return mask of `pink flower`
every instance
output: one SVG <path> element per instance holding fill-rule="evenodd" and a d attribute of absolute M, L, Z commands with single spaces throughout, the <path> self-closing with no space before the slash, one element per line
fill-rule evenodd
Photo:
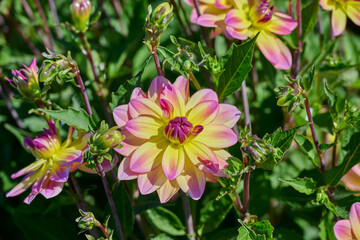
<path fill-rule="evenodd" d="M 360 164 L 357 164 L 347 173 L 342 177 L 341 181 L 346 187 L 348 189 L 352 191 L 360 191 Z M 360 194 L 356 194 L 354 195 L 358 195 Z"/>
<path fill-rule="evenodd" d="M 281 35 L 289 35 L 297 26 L 297 22 L 291 17 L 281 12 L 275 11 L 273 7 L 268 2 L 268 0 L 235 0 L 236 9 L 231 9 L 226 15 L 225 19 L 226 29 L 229 34 L 234 38 L 242 40 L 245 40 L 252 37 L 260 32 L 256 42 L 257 45 L 266 58 L 270 61 L 275 68 L 280 69 L 289 69 L 292 64 L 292 57 L 288 47 L 274 34 Z"/>
<path fill-rule="evenodd" d="M 356 25 L 360 26 L 360 1 L 358 0 L 320 0 L 320 4 L 324 10 L 328 11 L 332 11 L 331 19 L 332 31 L 335 37 L 341 34 L 345 30 L 347 18 L 348 16 Z"/>
<path fill-rule="evenodd" d="M 24 140 L 24 144 L 32 153 L 36 157 L 36 161 L 16 173 L 12 174 L 11 178 L 16 178 L 25 175 L 21 182 L 15 186 L 12 190 L 7 193 L 5 197 L 13 197 L 22 193 L 32 185 L 31 192 L 25 199 L 24 202 L 28 204 L 40 193 L 47 198 L 52 198 L 59 194 L 68 178 L 70 172 L 75 171 L 83 161 L 83 152 L 87 147 L 87 141 L 90 134 L 80 134 L 78 138 L 71 142 L 71 138 L 62 143 L 60 136 L 53 121 L 50 121 L 49 124 L 49 129 L 45 129 L 40 135 L 34 139 L 27 137 Z"/>
<path fill-rule="evenodd" d="M 349 220 L 341 220 L 337 222 L 336 223 L 334 227 L 334 232 L 337 239 L 338 240 L 360 240 L 360 202 L 357 202 L 352 205 L 349 216 Z"/>
<path fill-rule="evenodd" d="M 240 116 L 240 112 L 236 107 L 226 104 L 219 104 L 217 94 L 209 89 L 204 89 L 197 92 L 190 98 L 189 93 L 189 81 L 181 76 L 172 85 L 165 77 L 156 77 L 151 84 L 147 94 L 137 87 L 133 92 L 129 104 L 119 106 L 113 111 L 114 118 L 122 133 L 126 138 L 122 143 L 123 147 L 116 151 L 125 156 L 119 167 L 118 176 L 120 180 L 137 179 L 138 186 L 142 194 L 147 194 L 157 191 L 161 202 L 166 202 L 180 189 L 195 199 L 199 199 L 203 194 L 206 181 L 216 181 L 217 176 L 225 176 L 224 171 L 227 165 L 226 161 L 231 154 L 222 149 L 234 145 L 238 140 L 236 135 L 231 128 L 235 125 Z"/>

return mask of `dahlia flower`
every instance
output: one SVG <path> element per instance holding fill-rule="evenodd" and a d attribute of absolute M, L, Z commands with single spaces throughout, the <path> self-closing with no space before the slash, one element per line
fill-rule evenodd
<path fill-rule="evenodd" d="M 75 171 L 83 161 L 83 153 L 87 146 L 87 141 L 90 134 L 80 134 L 78 138 L 72 141 L 71 136 L 64 142 L 63 143 L 53 121 L 49 121 L 49 129 L 45 129 L 39 136 L 34 139 L 27 137 L 24 140 L 24 144 L 36 158 L 35 162 L 15 173 L 11 175 L 12 179 L 25 175 L 21 182 L 6 194 L 6 197 L 13 197 L 22 193 L 32 185 L 31 192 L 25 199 L 24 202 L 28 204 L 40 193 L 47 198 L 52 198 L 59 194 L 68 178 L 70 172 Z"/>
<path fill-rule="evenodd" d="M 355 202 L 351 207 L 350 213 L 349 216 L 349 220 L 346 219 L 344 220 L 337 221 L 334 227 L 334 232 L 337 239 L 338 240 L 360 240 L 360 202 Z"/>
<path fill-rule="evenodd" d="M 332 31 L 335 37 L 341 34 L 345 30 L 347 18 L 348 16 L 356 25 L 360 26 L 360 1 L 358 0 L 320 0 L 320 4 L 324 10 L 328 11 L 332 11 L 331 20 Z"/>
<path fill-rule="evenodd" d="M 267 0 L 234 0 L 236 7 L 227 13 L 225 19 L 226 29 L 229 34 L 234 38 L 242 40 L 245 40 L 254 36 L 259 32 L 261 32 L 256 40 L 256 43 L 260 50 L 264 55 L 272 64 L 276 69 L 289 69 L 292 64 L 292 57 L 288 47 L 274 34 L 281 35 L 288 35 L 296 28 L 297 22 L 291 17 L 281 12 L 275 11 L 272 5 L 271 7 Z"/>
<path fill-rule="evenodd" d="M 231 154 L 222 149 L 234 145 L 238 140 L 236 135 L 231 128 L 235 125 L 240 116 L 240 111 L 234 106 L 219 103 L 216 93 L 209 89 L 204 89 L 197 92 L 190 98 L 189 93 L 189 81 L 181 76 L 172 85 L 165 77 L 156 77 L 152 82 L 146 95 L 139 87 L 133 91 L 129 104 L 119 106 L 113 111 L 114 118 L 122 133 L 126 138 L 122 143 L 123 147 L 116 150 L 125 157 L 119 166 L 118 177 L 121 180 L 137 179 L 139 189 L 142 194 L 147 194 L 157 191 L 159 198 L 162 203 L 166 202 L 180 189 L 194 199 L 199 199 L 203 194 L 206 181 L 216 181 L 217 176 L 225 177 L 224 170 L 227 165 L 226 161 Z"/>
<path fill-rule="evenodd" d="M 360 164 L 356 164 L 358 165 L 353 166 L 350 171 L 343 176 L 341 180 L 342 184 L 345 185 L 346 188 L 352 191 L 355 191 L 360 192 Z"/>

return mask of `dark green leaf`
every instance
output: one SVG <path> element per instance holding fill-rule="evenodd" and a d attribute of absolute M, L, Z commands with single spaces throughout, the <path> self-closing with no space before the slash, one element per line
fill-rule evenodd
<path fill-rule="evenodd" d="M 228 174 L 232 176 L 240 175 L 242 174 L 242 170 L 245 168 L 243 162 L 239 159 L 234 157 L 230 157 L 230 158 L 226 160 L 228 164 L 228 165 L 225 170 L 226 174 Z"/>
<path fill-rule="evenodd" d="M 336 107 L 338 98 L 332 91 L 328 88 L 327 81 L 326 79 L 323 80 L 324 86 L 324 90 L 327 97 L 328 102 L 330 109 L 330 111 L 333 121 L 337 121 L 338 117 L 338 112 Z"/>
<path fill-rule="evenodd" d="M 311 89 L 313 84 L 315 72 L 315 65 L 313 65 L 313 67 L 311 69 L 309 73 L 309 77 L 307 78 L 303 77 L 302 79 L 301 77 L 301 86 L 306 92 L 310 92 Z"/>
<path fill-rule="evenodd" d="M 42 112 L 44 112 L 57 120 L 65 122 L 66 124 L 84 132 L 89 132 L 93 129 L 94 125 L 95 125 L 91 116 L 87 114 L 85 110 L 82 109 L 78 110 L 75 109 L 70 107 L 71 108 L 60 110 L 50 110 L 39 108 L 38 110 Z"/>
<path fill-rule="evenodd" d="M 14 135 L 20 143 L 23 148 L 26 149 L 24 145 L 24 138 L 28 136 L 31 136 L 32 134 L 28 132 L 18 128 L 6 123 L 5 125 L 4 123 L 4 128 L 6 129 Z"/>
<path fill-rule="evenodd" d="M 326 113 L 322 113 L 314 115 L 313 118 L 314 123 L 318 126 L 323 130 L 330 133 L 333 133 L 333 130 L 334 126 L 331 114 L 328 112 L 324 112 Z"/>
<path fill-rule="evenodd" d="M 343 175 L 344 175 L 355 165 L 360 162 L 360 121 L 352 128 L 348 129 L 343 133 L 343 137 L 341 145 L 340 154 L 339 158 L 341 164 L 338 166 L 326 172 L 325 179 L 329 186 L 336 186 L 340 181 Z"/>
<path fill-rule="evenodd" d="M 159 208 L 150 209 L 145 212 L 145 214 L 152 226 L 159 231 L 166 233 L 173 236 L 181 236 L 186 234 L 185 229 L 185 228 L 179 219 L 175 214 L 168 210 L 162 207 L 157 207 Z"/>
<path fill-rule="evenodd" d="M 321 240 L 336 240 L 336 238 L 334 234 L 334 229 L 333 231 L 334 224 L 332 220 L 329 216 L 330 216 L 330 214 L 326 214 L 326 216 L 323 216 L 319 226 L 320 230 L 319 236 Z"/>
<path fill-rule="evenodd" d="M 306 178 L 288 179 L 278 179 L 281 181 L 288 184 L 296 190 L 301 193 L 303 193 L 309 195 L 315 192 L 316 188 L 316 182 L 311 178 L 310 178 L 304 177 Z"/>
<path fill-rule="evenodd" d="M 312 2 L 303 8 L 301 12 L 302 18 L 302 35 L 301 37 L 303 41 L 307 35 L 312 31 L 317 21 L 319 9 L 319 0 L 313 0 Z"/>
<path fill-rule="evenodd" d="M 217 92 L 220 100 L 236 91 L 240 88 L 242 83 L 251 69 L 252 65 L 251 64 L 255 42 L 257 37 L 257 35 L 249 41 L 243 44 L 236 46 L 238 45 L 233 44 L 227 53 L 225 57 L 219 59 L 222 64 L 223 62 L 222 66 L 225 70 L 220 76 L 217 88 Z"/>
<path fill-rule="evenodd" d="M 338 142 L 334 142 L 336 143 L 328 144 L 320 144 L 320 146 L 319 147 L 321 152 L 323 152 L 329 149 L 338 144 Z"/>
<path fill-rule="evenodd" d="M 238 228 L 229 228 L 225 229 L 217 231 L 213 234 L 212 233 L 209 240 L 220 240 L 218 239 L 225 240 L 236 240 L 238 235 Z"/>
<path fill-rule="evenodd" d="M 151 240 L 175 240 L 175 238 L 166 234 L 162 233 L 156 236 L 148 238 Z"/>
<path fill-rule="evenodd" d="M 296 134 L 294 138 L 295 141 L 300 149 L 305 155 L 309 157 L 311 161 L 316 165 L 314 166 L 318 166 L 318 162 L 314 160 L 316 160 L 316 152 L 315 147 L 311 141 L 306 137 L 300 134 Z"/>
<path fill-rule="evenodd" d="M 258 222 L 253 225 L 252 224 L 252 228 L 256 233 L 256 234 L 260 235 L 264 235 L 265 237 L 265 239 L 269 239 L 273 237 L 273 234 L 274 228 L 268 220 L 265 220 Z"/>

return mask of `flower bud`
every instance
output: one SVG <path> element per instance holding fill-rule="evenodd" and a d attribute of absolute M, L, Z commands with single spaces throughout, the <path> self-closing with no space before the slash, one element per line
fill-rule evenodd
<path fill-rule="evenodd" d="M 109 129 L 104 132 L 95 140 L 94 145 L 99 150 L 107 150 L 112 149 L 118 147 L 123 139 L 123 137 L 120 132 L 120 131 L 113 129 Z"/>
<path fill-rule="evenodd" d="M 153 17 L 152 19 L 153 23 L 154 23 L 160 27 L 165 28 L 166 28 L 169 23 L 173 20 L 173 6 L 166 2 L 159 5 L 154 9 L 153 13 Z"/>
<path fill-rule="evenodd" d="M 41 97 L 41 90 L 39 85 L 38 76 L 38 69 L 36 65 L 36 60 L 35 57 L 29 66 L 23 65 L 25 69 L 16 70 L 12 70 L 13 79 L 12 77 L 12 79 L 6 78 L 5 78 L 13 87 L 17 89 L 22 96 L 28 100 L 33 101 Z"/>
<path fill-rule="evenodd" d="M 91 12 L 91 4 L 89 0 L 73 0 L 73 2 L 70 6 L 70 10 L 74 26 L 75 26 L 76 30 L 83 32 L 87 30 L 89 22 L 89 20 Z"/>
<path fill-rule="evenodd" d="M 91 212 L 85 212 L 80 209 L 79 210 L 81 216 L 79 217 L 75 220 L 78 224 L 79 229 L 90 230 L 92 229 L 94 225 L 97 226 L 99 226 L 100 223 L 96 220 L 94 214 Z"/>

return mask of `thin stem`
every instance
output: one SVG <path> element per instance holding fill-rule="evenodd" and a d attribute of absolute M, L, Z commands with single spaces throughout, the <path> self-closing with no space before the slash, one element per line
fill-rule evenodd
<path fill-rule="evenodd" d="M 291 16 L 292 16 L 292 0 L 288 0 L 288 15 Z"/>
<path fill-rule="evenodd" d="M 191 35 L 193 35 L 193 32 L 191 28 L 191 24 L 188 19 L 187 16 L 187 15 L 182 4 L 182 0 L 178 0 L 179 4 L 179 6 L 183 14 L 185 20 L 188 27 L 188 31 L 189 30 Z"/>
<path fill-rule="evenodd" d="M 335 144 L 332 151 L 332 167 L 334 168 L 337 164 L 338 160 L 337 155 L 337 144 Z M 336 132 L 335 135 L 334 143 L 336 143 L 338 138 L 338 132 Z"/>
<path fill-rule="evenodd" d="M 57 12 L 55 2 L 54 4 L 54 0 L 48 0 L 49 5 L 52 15 L 54 19 L 55 25 L 56 23 L 55 29 L 56 35 L 58 39 L 62 39 L 63 37 L 60 26 L 60 24 Z"/>
<path fill-rule="evenodd" d="M 91 107 L 86 91 L 83 81 L 81 77 L 80 72 L 78 68 L 79 67 L 74 67 L 73 70 L 74 74 L 75 73 L 78 85 L 81 91 L 83 97 L 87 112 L 90 116 L 92 116 L 92 112 Z"/>
<path fill-rule="evenodd" d="M 119 240 L 124 240 L 123 234 L 122 232 L 121 225 L 119 219 L 114 201 L 112 197 L 112 195 L 109 184 L 106 178 L 105 173 L 101 164 L 97 162 L 96 156 L 94 156 L 94 159 L 96 164 L 97 170 L 101 177 L 102 181 L 105 191 L 112 213 L 114 219 L 115 225 L 117 232 Z"/>
<path fill-rule="evenodd" d="M 153 45 L 152 47 L 152 51 L 151 53 L 153 56 L 157 71 L 159 77 L 160 76 L 164 76 L 163 72 L 162 71 L 158 55 L 156 50 L 156 46 Z"/>
<path fill-rule="evenodd" d="M 52 34 L 47 21 L 45 14 L 39 1 L 40 0 L 34 0 L 35 4 L 37 8 L 41 18 L 44 25 L 44 29 L 48 36 L 50 50 L 53 51 L 54 43 Z"/>
<path fill-rule="evenodd" d="M 171 4 L 172 4 L 177 17 L 178 21 L 179 22 L 182 29 L 184 33 L 188 36 L 191 35 L 188 32 L 188 31 L 184 24 L 180 15 L 180 13 L 177 5 L 175 1 L 174 0 L 170 0 Z"/>
<path fill-rule="evenodd" d="M 204 28 L 203 26 L 200 26 L 202 34 L 207 46 L 210 47 L 211 45 L 208 38 Z M 198 0 L 193 0 L 195 7 L 198 17 L 200 17 L 201 14 L 199 6 Z"/>
<path fill-rule="evenodd" d="M 190 72 L 189 75 L 190 79 L 191 79 L 195 86 L 198 91 L 201 90 L 201 87 L 199 83 L 193 73 L 194 72 Z"/>
<path fill-rule="evenodd" d="M 20 119 L 18 114 L 11 104 L 9 100 L 6 96 L 4 92 L 3 91 L 1 84 L 0 85 L 0 93 L 1 97 L 5 103 L 12 117 L 15 121 L 17 125 L 20 129 L 24 129 L 24 124 L 21 119 Z"/>
<path fill-rule="evenodd" d="M 333 30 L 332 26 L 331 26 L 330 27 L 331 33 L 331 41 L 334 41 L 335 39 L 334 31 Z M 330 14 L 330 24 L 331 25 L 331 23 L 333 16 L 333 11 L 331 11 Z"/>
<path fill-rule="evenodd" d="M 296 0 L 296 8 L 297 22 L 298 26 L 297 27 L 298 45 L 298 49 L 294 51 L 294 61 L 292 65 L 291 71 L 291 75 L 293 78 L 297 78 L 296 77 L 299 72 L 300 68 L 301 54 L 303 49 L 302 32 L 302 25 L 301 6 L 301 0 Z"/>
<path fill-rule="evenodd" d="M 238 193 L 235 191 L 235 201 L 234 203 L 237 209 L 241 214 L 243 207 L 243 206 L 240 198 Z"/>
<path fill-rule="evenodd" d="M 188 239 L 193 240 L 195 240 L 195 234 L 194 229 L 193 220 L 191 212 L 190 204 L 189 200 L 187 196 L 184 192 L 181 191 L 181 193 L 183 208 L 186 222 Z"/>
<path fill-rule="evenodd" d="M 84 33 L 80 31 L 79 36 L 82 42 L 86 53 L 86 57 L 87 57 L 91 65 L 92 70 L 95 81 L 97 86 L 97 90 L 96 93 L 100 100 L 107 122 L 112 122 L 112 118 L 108 108 L 108 106 L 103 95 L 102 88 L 103 90 L 103 86 L 99 79 L 93 59 L 91 52 L 90 45 Z"/>
<path fill-rule="evenodd" d="M 305 97 L 304 100 L 306 110 L 308 119 L 309 121 L 312 134 L 312 136 L 316 149 L 319 159 L 321 168 L 320 169 L 323 174 L 325 171 L 325 165 L 320 148 L 318 139 L 316 133 L 314 125 L 312 116 L 310 107 L 309 102 L 307 97 Z"/>
<path fill-rule="evenodd" d="M 246 84 L 245 80 L 244 80 L 241 87 L 241 93 L 242 101 L 244 112 L 245 122 L 245 126 L 248 125 L 250 126 L 250 130 L 249 134 L 252 135 L 252 131 L 250 117 L 250 113 L 248 100 L 246 90 Z"/>
<path fill-rule="evenodd" d="M 101 224 L 97 226 L 101 229 L 101 230 L 107 239 L 109 236 L 109 234 L 108 233 L 102 224 L 100 223 Z"/>

